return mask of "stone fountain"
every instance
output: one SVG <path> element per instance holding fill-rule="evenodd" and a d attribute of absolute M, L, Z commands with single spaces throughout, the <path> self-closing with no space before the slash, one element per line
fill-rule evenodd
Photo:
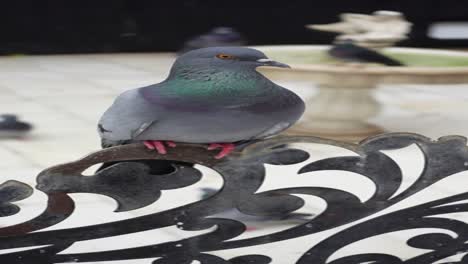
<path fill-rule="evenodd" d="M 390 67 L 376 64 L 352 63 L 344 63 L 331 57 L 327 53 L 331 46 L 305 45 L 273 46 L 260 46 L 254 47 L 263 51 L 271 58 L 290 64 L 293 68 L 287 69 L 261 68 L 260 71 L 271 78 L 278 81 L 285 81 L 292 80 L 305 82 L 318 88 L 318 93 L 307 102 L 307 110 L 302 121 L 290 130 L 294 134 L 316 135 L 331 138 L 352 141 L 360 140 L 368 136 L 381 133 L 386 130 L 367 121 L 377 115 L 381 106 L 372 93 L 379 85 L 400 84 L 459 84 L 468 83 L 468 53 L 442 50 L 390 47 L 397 42 L 405 39 L 411 25 L 400 13 L 388 11 L 376 11 L 373 15 L 355 14 L 341 14 L 341 22 L 324 25 L 307 25 L 308 28 L 342 33 L 335 38 L 335 43 L 345 40 L 352 40 L 357 45 L 373 49 L 387 56 L 398 60 L 403 63 L 405 67 Z"/>

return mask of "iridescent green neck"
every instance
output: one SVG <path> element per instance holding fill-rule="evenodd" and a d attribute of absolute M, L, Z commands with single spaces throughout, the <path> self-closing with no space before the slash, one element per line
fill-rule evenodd
<path fill-rule="evenodd" d="M 172 72 L 168 79 L 165 82 L 163 93 L 169 95 L 180 96 L 199 97 L 203 98 L 207 97 L 232 96 L 248 97 L 267 93 L 270 89 L 272 83 L 253 69 L 242 69 L 224 70 L 220 71 L 212 68 L 199 69 L 195 72 L 188 69 L 180 69 L 176 72 Z"/>

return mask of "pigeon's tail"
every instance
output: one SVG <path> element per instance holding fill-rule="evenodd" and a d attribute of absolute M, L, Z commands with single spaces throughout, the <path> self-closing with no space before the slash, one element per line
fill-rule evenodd
<path fill-rule="evenodd" d="M 193 166 L 194 164 L 183 162 L 176 161 L 160 160 L 133 160 L 130 162 L 138 162 L 142 163 L 146 165 L 150 168 L 150 173 L 156 175 L 167 174 L 172 172 L 176 169 L 174 165 L 189 166 Z M 129 141 L 111 142 L 102 140 L 101 144 L 102 148 L 106 148 L 114 146 L 121 145 L 129 144 L 134 142 Z M 114 162 L 109 162 L 103 163 L 101 167 L 98 168 L 96 172 L 97 172 L 121 162 L 129 162 L 127 161 L 118 161 Z"/>

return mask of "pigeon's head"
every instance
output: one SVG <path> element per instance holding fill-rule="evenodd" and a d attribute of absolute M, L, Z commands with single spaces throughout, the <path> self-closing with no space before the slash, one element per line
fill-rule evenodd
<path fill-rule="evenodd" d="M 212 47 L 208 48 L 204 48 L 190 51 L 180 56 L 173 65 L 173 71 L 181 68 L 193 70 L 200 69 L 211 69 L 219 71 L 226 69 L 240 69 L 253 70 L 257 67 L 262 66 L 268 66 L 286 68 L 290 68 L 290 66 L 270 59 L 263 53 L 255 49 L 242 47 Z"/>
<path fill-rule="evenodd" d="M 351 39 L 341 39 L 343 40 L 339 40 L 334 43 L 334 46 L 337 47 L 337 46 L 341 48 L 354 48 L 358 45 Z"/>
<path fill-rule="evenodd" d="M 209 36 L 214 37 L 216 37 L 223 41 L 242 41 L 242 37 L 241 36 L 237 31 L 232 28 L 228 27 L 217 27 L 213 29 L 212 30 L 209 34 Z"/>

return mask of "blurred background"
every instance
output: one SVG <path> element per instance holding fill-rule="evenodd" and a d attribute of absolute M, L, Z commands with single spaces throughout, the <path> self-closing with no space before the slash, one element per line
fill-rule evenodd
<path fill-rule="evenodd" d="M 230 2 L 190 0 L 186 1 L 112 0 L 50 1 L 16 0 L 2 3 L 0 21 L 0 130 L 0 157 L 3 161 L 1 168 L 19 173 L 18 167 L 24 169 L 26 174 L 31 175 L 46 167 L 75 159 L 100 148 L 96 126 L 98 119 L 118 94 L 124 91 L 160 82 L 164 79 L 177 55 L 190 49 L 208 45 L 244 45 L 257 47 L 273 58 L 292 65 L 292 71 L 273 72 L 263 71 L 273 80 L 299 94 L 307 103 L 308 112 L 303 123 L 312 125 L 302 127 L 299 132 L 308 134 L 341 139 L 355 142 L 368 136 L 384 132 L 415 132 L 434 138 L 450 134 L 468 135 L 468 127 L 465 112 L 468 106 L 468 55 L 464 53 L 451 54 L 449 58 L 431 57 L 434 51 L 413 49 L 429 48 L 460 51 L 468 48 L 468 0 L 390 1 L 297 1 Z M 366 63 L 360 66 L 342 65 L 340 60 L 324 59 L 338 34 L 305 28 L 309 24 L 326 24 L 339 22 L 341 13 L 373 14 L 377 9 L 401 12 L 412 25 L 411 31 L 395 46 L 409 48 L 390 54 L 405 64 L 397 69 Z M 427 74 L 430 79 L 412 78 Z M 390 73 L 400 74 L 396 80 Z M 427 71 L 420 66 L 432 68 Z"/>
<path fill-rule="evenodd" d="M 468 14 L 466 10 L 468 1 L 464 0 L 445 1 L 441 0 L 415 1 L 398 0 L 384 1 L 367 0 L 357 1 L 341 1 L 337 0 L 319 1 L 292 0 L 286 1 L 251 1 L 247 3 L 234 1 L 225 2 L 194 0 L 183 1 L 117 0 L 108 0 L 94 1 L 90 0 L 74 1 L 46 0 L 41 1 L 29 0 L 15 0 L 2 3 L 0 22 L 0 54 L 39 54 L 109 52 L 175 51 L 181 48 L 184 41 L 219 26 L 233 27 L 243 34 L 250 45 L 283 44 L 328 44 L 334 39 L 334 34 L 308 30 L 303 26 L 312 23 L 320 24 L 335 22 L 340 13 L 347 12 L 368 14 L 376 10 L 390 10 L 402 12 L 414 25 L 408 39 L 398 44 L 403 46 L 464 48 L 468 46 Z M 453 23 L 443 36 L 431 35 L 447 22 Z M 452 29 L 458 30 L 458 34 L 449 34 Z"/>

